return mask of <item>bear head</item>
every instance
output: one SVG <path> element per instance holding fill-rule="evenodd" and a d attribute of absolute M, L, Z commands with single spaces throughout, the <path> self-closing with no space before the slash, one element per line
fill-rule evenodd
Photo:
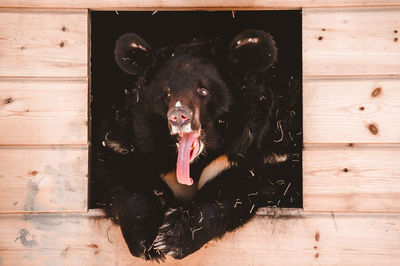
<path fill-rule="evenodd" d="M 189 165 L 205 150 L 212 150 L 221 147 L 222 134 L 215 125 L 222 121 L 222 117 L 230 112 L 231 106 L 241 94 L 237 90 L 233 80 L 239 80 L 247 74 L 263 72 L 272 66 L 277 58 L 277 50 L 272 36 L 264 31 L 256 30 L 245 30 L 233 38 L 229 45 L 221 50 L 218 40 L 204 41 L 193 41 L 186 44 L 154 50 L 139 36 L 133 33 L 124 34 L 117 40 L 114 53 L 116 62 L 123 71 L 142 80 L 146 80 L 143 92 L 143 103 L 155 114 L 162 118 L 170 133 L 176 140 L 178 155 L 176 173 L 177 178 L 180 183 L 190 185 L 192 181 L 189 177 Z"/>

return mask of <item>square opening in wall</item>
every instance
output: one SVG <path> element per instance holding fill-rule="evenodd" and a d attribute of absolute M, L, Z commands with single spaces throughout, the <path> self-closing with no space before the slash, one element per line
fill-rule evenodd
<path fill-rule="evenodd" d="M 259 207 L 302 207 L 302 102 L 301 11 L 271 11 L 161 12 L 92 12 L 91 59 L 91 177 L 90 190 L 91 208 L 104 208 L 107 215 L 121 225 L 123 234 L 133 255 L 141 256 L 129 234 L 141 234 L 129 231 L 129 224 L 137 222 L 143 226 L 139 232 L 147 231 L 152 236 L 142 241 L 153 243 L 158 231 L 168 219 L 183 221 L 192 228 L 201 228 L 195 234 L 204 242 L 242 225 L 254 215 Z M 182 220 L 176 210 L 187 212 L 187 217 Z M 185 228 L 176 227 L 184 233 Z M 188 255 L 179 253 L 175 257 Z M 189 253 L 195 250 L 188 248 Z"/>

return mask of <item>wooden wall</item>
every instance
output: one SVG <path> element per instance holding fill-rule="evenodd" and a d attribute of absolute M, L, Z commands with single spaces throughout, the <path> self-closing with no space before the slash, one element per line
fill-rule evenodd
<path fill-rule="evenodd" d="M 189 1 L 175 0 L 121 1 L 1 0 L 0 8 L 0 265 L 134 265 L 151 264 L 131 257 L 121 236 L 119 228 L 113 225 L 96 210 L 88 210 L 88 137 L 89 9 L 101 10 L 228 9 L 303 9 L 303 21 L 304 181 L 304 210 L 261 210 L 256 218 L 242 229 L 228 235 L 220 241 L 212 241 L 198 252 L 182 261 L 168 260 L 166 265 L 363 265 L 367 264 L 388 265 L 400 265 L 400 7 L 400 0 L 305 0 L 277 1 L 273 0 Z"/>
<path fill-rule="evenodd" d="M 0 9 L 0 161 L 0 213 L 25 212 L 73 212 L 87 212 L 88 170 L 88 26 L 88 10 L 62 10 Z"/>
<path fill-rule="evenodd" d="M 303 91 L 304 111 L 303 115 L 304 125 L 304 211 L 374 211 L 389 212 L 400 211 L 400 43 L 399 39 L 400 23 L 400 8 L 374 8 L 324 9 L 303 9 L 303 70 L 304 82 Z"/>

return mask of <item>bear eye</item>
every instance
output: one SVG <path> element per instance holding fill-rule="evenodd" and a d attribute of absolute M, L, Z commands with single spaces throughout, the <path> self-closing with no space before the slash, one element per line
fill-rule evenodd
<path fill-rule="evenodd" d="M 171 92 L 170 88 L 167 88 L 167 91 L 165 93 L 165 98 L 170 99 L 171 97 Z"/>
<path fill-rule="evenodd" d="M 209 93 L 207 89 L 203 88 L 198 88 L 197 91 L 201 96 L 207 96 Z"/>

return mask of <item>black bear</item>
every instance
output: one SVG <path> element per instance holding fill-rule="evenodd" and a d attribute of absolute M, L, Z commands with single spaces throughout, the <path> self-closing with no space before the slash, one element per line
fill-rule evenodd
<path fill-rule="evenodd" d="M 298 119 L 296 98 L 299 93 L 299 86 L 293 84 L 284 88 L 273 88 L 273 70 L 278 54 L 274 38 L 267 32 L 249 29 L 238 34 L 227 44 L 218 39 L 196 40 L 182 44 L 153 50 L 147 42 L 134 33 L 124 34 L 117 40 L 114 53 L 116 62 L 121 69 L 132 76 L 132 87 L 125 90 L 126 97 L 116 110 L 115 119 L 106 126 L 99 157 L 101 165 L 95 173 L 106 186 L 104 211 L 120 227 L 132 255 L 149 260 L 163 260 L 166 255 L 182 258 L 196 251 L 209 241 L 241 226 L 251 219 L 260 206 L 276 206 L 280 195 L 287 193 L 290 184 L 278 193 L 274 185 L 287 174 L 293 176 L 293 162 L 300 162 L 299 144 L 295 149 L 301 134 Z"/>

